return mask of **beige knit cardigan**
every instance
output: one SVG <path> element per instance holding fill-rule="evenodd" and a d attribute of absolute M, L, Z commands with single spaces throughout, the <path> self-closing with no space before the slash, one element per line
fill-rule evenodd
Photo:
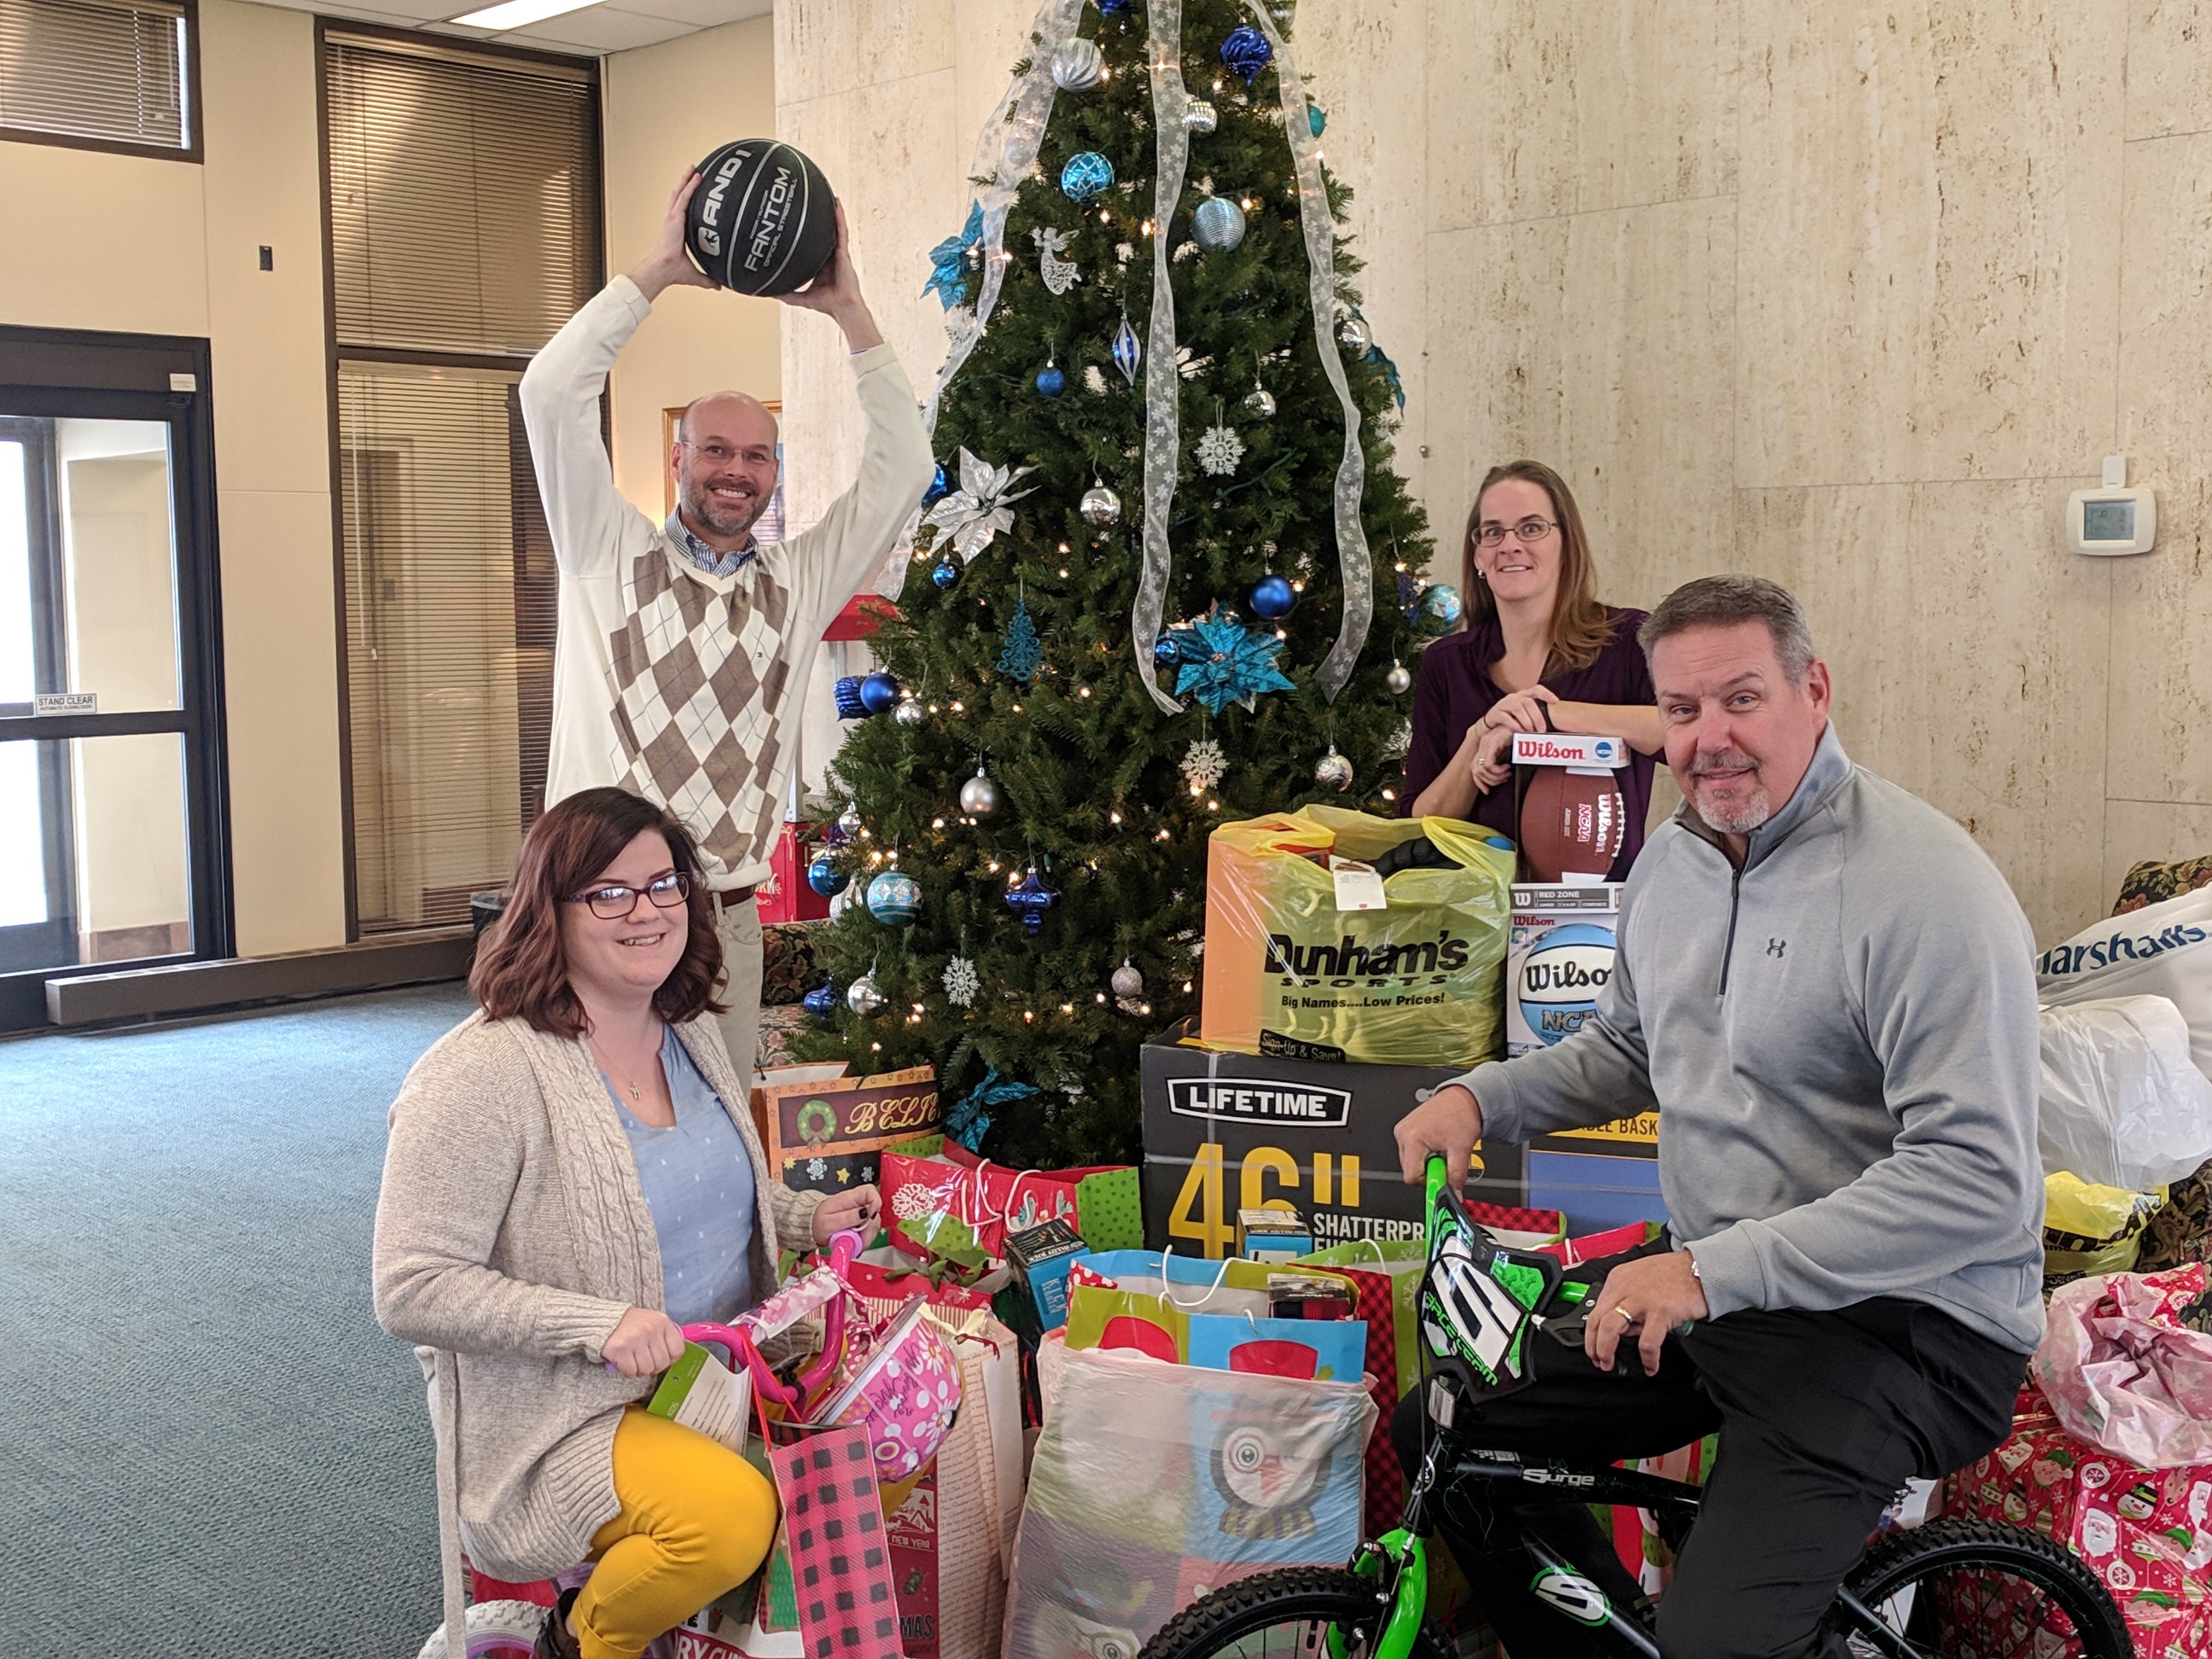
<path fill-rule="evenodd" d="M 448 1650 L 463 1659 L 460 1551 L 491 1576 L 520 1582 L 550 1576 L 584 1559 L 595 1531 L 618 1511 L 611 1449 L 623 1407 L 651 1393 L 653 1378 L 626 1379 L 606 1370 L 600 1349 L 629 1307 L 663 1308 L 663 1272 L 654 1225 L 617 1111 L 584 1043 L 477 1013 L 438 1041 L 411 1069 L 392 1108 L 372 1257 L 375 1311 L 385 1329 L 419 1346 L 436 1444 L 441 1559 Z M 769 1169 L 718 1026 L 710 1016 L 672 1028 L 736 1123 L 755 1170 L 757 1226 L 750 1265 L 756 1287 L 774 1286 L 781 1241 L 806 1242 L 821 1194 L 791 1192 Z"/>

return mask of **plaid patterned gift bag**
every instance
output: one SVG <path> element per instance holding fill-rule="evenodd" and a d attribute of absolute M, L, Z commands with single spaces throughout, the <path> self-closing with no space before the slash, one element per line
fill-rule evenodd
<path fill-rule="evenodd" d="M 766 1421 L 771 1471 L 783 1509 L 782 1529 L 792 1569 L 798 1620 L 806 1659 L 903 1659 L 897 1607 L 870 1436 L 864 1427 L 798 1429 Z"/>

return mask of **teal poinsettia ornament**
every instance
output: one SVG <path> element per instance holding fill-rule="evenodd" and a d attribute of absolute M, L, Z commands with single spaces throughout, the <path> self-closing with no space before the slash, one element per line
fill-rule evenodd
<path fill-rule="evenodd" d="M 1294 684 L 1276 668 L 1275 660 L 1285 643 L 1270 633 L 1254 631 L 1224 613 L 1218 603 L 1206 619 L 1187 629 L 1174 630 L 1178 672 L 1174 694 L 1193 696 L 1217 716 L 1232 702 L 1251 711 L 1260 693 L 1295 690 Z"/>
<path fill-rule="evenodd" d="M 985 1109 L 1003 1105 L 1038 1094 L 1036 1086 L 1010 1079 L 1002 1079 L 994 1067 L 987 1065 L 986 1073 L 978 1085 L 949 1110 L 945 1121 L 945 1133 L 971 1152 L 979 1152 L 983 1137 L 994 1121 Z"/>

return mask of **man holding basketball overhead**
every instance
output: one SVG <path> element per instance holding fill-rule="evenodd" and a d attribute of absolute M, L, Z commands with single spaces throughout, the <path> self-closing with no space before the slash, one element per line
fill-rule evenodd
<path fill-rule="evenodd" d="M 686 254 L 686 210 L 702 180 L 692 172 L 674 192 L 653 248 L 580 310 L 534 358 L 520 385 L 520 401 L 559 569 L 559 612 L 546 799 L 549 805 L 587 787 L 619 785 L 668 807 L 696 838 L 725 954 L 722 1029 L 738 1075 L 749 1077 L 757 1048 L 763 952 L 754 889 L 765 878 L 794 758 L 797 708 L 827 624 L 882 563 L 931 481 L 935 467 L 910 384 L 872 319 L 852 262 L 842 207 L 835 209 L 836 245 L 811 281 L 776 298 L 832 318 L 846 336 L 866 433 L 857 478 L 811 528 L 768 547 L 755 543 L 752 528 L 775 494 L 779 469 L 775 418 L 756 398 L 729 391 L 702 396 L 686 408 L 668 457 L 678 506 L 658 524 L 617 493 L 601 433 L 600 399 L 611 364 L 661 292 L 672 286 L 718 287 Z M 764 220 L 750 234 L 805 234 L 806 226 Z"/>

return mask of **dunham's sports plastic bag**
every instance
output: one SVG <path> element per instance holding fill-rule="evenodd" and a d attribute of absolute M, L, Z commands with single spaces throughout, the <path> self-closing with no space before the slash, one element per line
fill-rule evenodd
<path fill-rule="evenodd" d="M 2132 995 L 2043 1007 L 2038 1143 L 2046 1173 L 2069 1172 L 2092 1184 L 2137 1191 L 2166 1185 L 2191 1173 L 2212 1158 L 2212 1083 L 2191 1059 L 2190 1028 L 2176 1005 L 2165 995 Z"/>
<path fill-rule="evenodd" d="M 2047 1294 L 2067 1282 L 2093 1274 L 2106 1274 L 2136 1269 L 2148 1224 L 2166 1202 L 2166 1188 L 2138 1192 L 2086 1182 L 2063 1170 L 2046 1176 L 2045 1291 Z"/>
<path fill-rule="evenodd" d="M 2196 1263 L 2154 1274 L 2119 1273 L 2081 1280 L 2059 1289 L 2051 1298 L 2045 1336 L 2033 1360 L 2033 1376 L 2066 1431 L 2075 1437 L 2148 1469 L 2212 1464 L 2212 1334 L 2191 1324 L 2206 1318 L 2207 1267 Z"/>
<path fill-rule="evenodd" d="M 1475 826 L 1449 819 L 1393 820 L 1317 806 L 1223 825 L 1210 837 L 1201 1037 L 1210 1046 L 1249 1053 L 1379 1064 L 1468 1066 L 1501 1053 L 1502 989 L 1515 855 L 1511 844 Z M 1382 866 L 1380 908 L 1352 908 L 1374 900 L 1378 884 L 1344 862 Z"/>
<path fill-rule="evenodd" d="M 2189 1028 L 2191 1058 L 2201 1073 L 2212 1079 L 2212 887 L 2208 885 L 2166 902 L 2102 921 L 2043 954 L 2038 963 L 2038 998 L 2047 1007 L 2138 995 L 2161 996 L 2172 1000 Z"/>
<path fill-rule="evenodd" d="M 1006 1659 L 1068 1659 L 1069 1655 L 1135 1655 L 1171 1615 L 1211 1589 L 1271 1567 L 1301 1565 L 1341 1565 L 1360 1538 L 1362 1454 L 1376 1412 L 1361 1380 L 1332 1382 L 1202 1370 L 1114 1351 L 1070 1351 L 1054 1336 L 1041 1347 L 1038 1366 L 1048 1413 L 1037 1443 L 1017 1546 L 1006 1637 Z"/>

